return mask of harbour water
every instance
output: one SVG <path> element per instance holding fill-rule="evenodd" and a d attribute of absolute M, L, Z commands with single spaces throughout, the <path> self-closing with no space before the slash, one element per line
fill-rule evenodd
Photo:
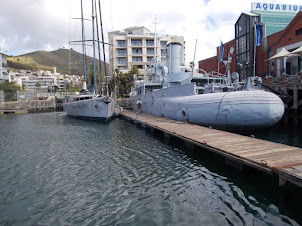
<path fill-rule="evenodd" d="M 243 176 L 223 166 L 223 162 L 216 156 L 199 152 L 190 153 L 180 144 L 167 144 L 158 135 L 153 136 L 144 130 L 120 119 L 115 119 L 108 123 L 80 120 L 67 117 L 63 111 L 58 113 L 0 115 L 0 225 L 297 225 L 302 223 L 300 203 L 296 200 L 302 194 L 287 194 L 279 188 L 271 177 L 262 174 Z"/>

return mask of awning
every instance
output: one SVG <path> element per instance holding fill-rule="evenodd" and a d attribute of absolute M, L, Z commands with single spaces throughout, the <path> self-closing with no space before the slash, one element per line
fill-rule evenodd
<path fill-rule="evenodd" d="M 267 60 L 279 59 L 283 59 L 285 57 L 290 57 L 297 56 L 297 55 L 290 52 L 284 48 L 282 48 L 282 50 L 278 53 Z"/>
<path fill-rule="evenodd" d="M 302 53 L 302 46 L 292 52 L 290 53 L 299 54 L 301 55 Z"/>

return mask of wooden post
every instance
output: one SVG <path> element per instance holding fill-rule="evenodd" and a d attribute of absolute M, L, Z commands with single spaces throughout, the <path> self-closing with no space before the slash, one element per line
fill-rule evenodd
<path fill-rule="evenodd" d="M 191 151 L 194 151 L 195 147 L 196 146 L 192 143 L 188 141 L 184 141 L 185 143 L 186 150 L 187 149 Z"/>
<path fill-rule="evenodd" d="M 168 143 L 170 139 L 170 135 L 168 133 L 164 132 L 164 141 Z"/>

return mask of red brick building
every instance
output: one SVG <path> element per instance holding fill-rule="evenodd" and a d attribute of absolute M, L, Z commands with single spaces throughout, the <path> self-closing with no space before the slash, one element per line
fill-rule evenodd
<path fill-rule="evenodd" d="M 302 57 L 300 56 L 288 58 L 285 65 L 283 65 L 283 60 L 278 60 L 268 61 L 268 59 L 280 51 L 283 47 L 289 51 L 293 51 L 302 45 L 302 11 L 299 11 L 290 21 L 285 28 L 266 37 L 265 33 L 267 28 L 263 25 L 263 36 L 262 45 L 256 48 L 256 58 L 255 62 L 256 67 L 255 71 L 255 75 L 264 77 L 268 75 L 274 76 L 282 74 L 285 67 L 287 74 L 295 74 L 302 70 Z M 254 26 L 255 21 L 259 23 L 259 15 L 251 13 L 243 13 L 239 18 L 235 25 L 235 39 L 224 44 L 225 59 L 227 59 L 226 53 L 229 53 L 231 47 L 235 48 L 234 54 L 229 55 L 232 57 L 231 68 L 231 73 L 235 71 L 240 74 L 240 79 L 253 75 L 254 55 L 254 45 L 255 35 L 253 26 Z M 217 71 L 219 58 L 219 47 L 217 47 L 217 55 L 215 56 L 198 62 L 199 68 L 208 72 L 213 71 Z M 223 63 L 219 63 L 220 73 L 225 73 L 225 68 Z M 243 30 L 247 32 L 244 33 L 240 32 Z M 242 29 L 245 25 L 246 28 Z"/>
<path fill-rule="evenodd" d="M 219 73 L 225 74 L 226 72 L 226 67 L 224 63 L 222 62 L 220 62 L 220 47 L 217 47 L 217 55 L 213 57 L 203 60 L 198 62 L 199 65 L 199 69 L 202 69 L 206 71 L 206 72 L 210 72 L 214 71 L 217 72 L 219 66 Z M 232 52 L 234 53 L 230 53 L 230 51 L 232 47 L 235 49 L 235 40 L 233 40 L 223 44 L 224 46 L 224 51 L 225 55 L 224 60 L 227 60 L 227 56 L 232 57 L 232 60 L 230 66 L 231 70 L 230 71 L 231 73 L 235 71 L 235 60 L 234 55 L 235 57 L 235 51 Z"/>
<path fill-rule="evenodd" d="M 287 59 L 286 64 L 287 65 L 283 65 L 283 60 L 275 60 L 267 61 L 267 59 L 273 56 L 279 52 L 284 48 L 289 51 L 293 51 L 301 46 L 302 46 L 302 12 L 300 11 L 292 21 L 288 25 L 284 30 L 278 32 L 271 35 L 267 37 L 267 51 L 265 52 L 263 46 L 258 47 L 257 52 L 257 73 L 262 75 L 267 74 L 274 76 L 283 74 L 284 68 L 286 68 L 286 74 L 291 75 L 297 74 L 301 69 L 302 57 L 300 56 L 292 57 Z"/>

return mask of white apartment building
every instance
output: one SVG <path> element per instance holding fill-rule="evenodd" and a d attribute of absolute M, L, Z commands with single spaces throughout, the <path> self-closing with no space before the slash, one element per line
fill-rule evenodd
<path fill-rule="evenodd" d="M 21 87 L 28 90 L 29 89 L 36 90 L 38 89 L 46 93 L 55 89 L 56 86 L 57 91 L 64 91 L 66 88 L 66 81 L 53 75 L 48 75 L 44 74 L 40 75 L 34 73 L 28 72 L 30 73 L 11 73 L 11 80 L 16 83 Z"/>
<path fill-rule="evenodd" d="M 172 36 L 168 35 L 164 36 L 156 36 L 156 43 L 154 43 L 155 35 L 146 28 L 144 26 L 140 27 L 135 26 L 135 27 L 126 28 L 124 31 L 116 31 L 108 32 L 109 43 L 114 44 L 109 46 L 109 70 L 111 77 L 115 69 L 118 69 L 123 72 L 127 72 L 131 70 L 132 66 L 136 66 L 139 70 L 141 76 L 142 75 L 147 65 L 149 65 L 154 57 L 154 53 L 156 50 L 156 57 L 158 61 L 164 62 L 166 61 L 167 53 L 167 45 L 172 42 L 177 42 L 181 44 L 183 48 L 183 53 L 182 62 L 184 66 L 185 60 L 185 42 L 183 36 Z"/>
<path fill-rule="evenodd" d="M 3 52 L 1 46 L 0 49 L 0 83 L 4 82 L 5 81 L 9 81 L 9 78 L 7 68 L 7 61 L 6 57 L 9 55 Z"/>

